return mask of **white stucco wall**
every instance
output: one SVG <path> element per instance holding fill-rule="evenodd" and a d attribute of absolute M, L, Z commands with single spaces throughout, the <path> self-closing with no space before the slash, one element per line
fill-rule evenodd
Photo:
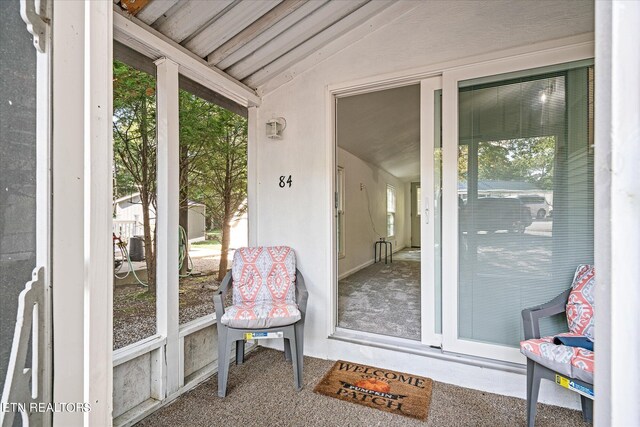
<path fill-rule="evenodd" d="M 243 214 L 232 219 L 231 223 L 230 248 L 235 249 L 249 245 L 248 244 L 248 215 L 246 211 Z"/>
<path fill-rule="evenodd" d="M 264 123 L 273 116 L 284 116 L 288 123 L 281 141 L 268 140 L 261 130 L 257 136 L 257 225 L 257 245 L 286 244 L 295 248 L 299 267 L 304 274 L 310 294 L 305 333 L 305 354 L 325 358 L 335 358 L 336 341 L 326 339 L 329 335 L 332 273 L 331 223 L 333 214 L 331 129 L 327 124 L 330 110 L 327 86 L 385 74 L 413 70 L 417 68 L 521 46 L 525 49 L 533 43 L 593 32 L 593 2 L 571 1 L 541 2 L 495 1 L 487 2 L 461 1 L 451 2 L 431 1 L 416 3 L 416 8 L 301 74 L 291 76 L 293 80 L 265 95 L 257 116 L 258 129 L 264 129 Z M 458 382 L 488 390 L 524 395 L 525 383 L 512 385 L 496 377 L 481 384 Z M 353 351 L 353 357 L 376 361 L 374 352 L 361 348 Z M 293 186 L 282 188 L 278 186 L 279 176 L 292 174 Z M 418 356 L 419 361 L 412 364 L 414 371 L 421 371 L 431 362 Z M 378 360 L 379 365 L 401 365 L 403 358 L 399 356 L 394 363 L 392 359 Z M 447 373 L 438 371 L 435 365 L 431 373 L 432 378 L 446 380 Z"/>
<path fill-rule="evenodd" d="M 373 263 L 374 248 L 374 242 L 379 239 L 379 235 L 386 237 L 386 194 L 387 184 L 392 185 L 396 191 L 396 210 L 395 235 L 390 239 L 394 252 L 406 247 L 406 228 L 410 225 L 405 222 L 405 184 L 396 177 L 338 147 L 337 154 L 338 166 L 344 167 L 345 187 L 345 257 L 339 260 L 338 271 L 339 278 L 345 276 Z M 360 189 L 361 182 L 365 187 L 364 191 Z M 371 215 L 370 219 L 367 204 L 369 204 Z M 376 227 L 374 232 L 371 220 Z"/>

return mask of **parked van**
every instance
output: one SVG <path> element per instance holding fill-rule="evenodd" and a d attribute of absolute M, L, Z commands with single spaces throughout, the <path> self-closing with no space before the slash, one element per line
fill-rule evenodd
<path fill-rule="evenodd" d="M 532 224 L 532 215 L 530 209 L 524 205 L 520 199 L 516 198 L 505 198 L 487 197 L 478 199 L 472 204 L 468 203 L 461 208 L 460 217 L 461 224 L 460 224 L 462 231 L 486 231 L 490 233 L 500 230 L 506 230 L 510 232 L 514 232 L 523 233 L 527 227 Z"/>
<path fill-rule="evenodd" d="M 542 219 L 546 218 L 549 214 L 551 210 L 550 206 L 547 202 L 544 196 L 534 195 L 521 195 L 517 197 L 523 204 L 529 208 L 533 216 L 533 218 Z"/>

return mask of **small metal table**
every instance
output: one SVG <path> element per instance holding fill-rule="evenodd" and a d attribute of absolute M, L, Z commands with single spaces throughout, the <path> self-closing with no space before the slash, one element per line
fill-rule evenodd
<path fill-rule="evenodd" d="M 384 247 L 385 254 L 384 259 L 386 265 L 387 263 L 387 257 L 390 256 L 390 261 L 392 264 L 393 260 L 392 256 L 393 251 L 392 247 L 392 243 L 381 238 L 381 239 L 375 242 L 374 247 L 374 263 L 381 262 L 382 260 L 382 248 Z"/>

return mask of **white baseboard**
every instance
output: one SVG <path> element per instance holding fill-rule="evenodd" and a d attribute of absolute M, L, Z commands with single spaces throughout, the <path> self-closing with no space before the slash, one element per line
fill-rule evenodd
<path fill-rule="evenodd" d="M 338 280 L 341 280 L 375 263 L 373 257 L 365 262 L 347 271 L 342 273 L 338 275 Z M 396 253 L 406 248 L 406 246 L 403 246 L 399 248 L 394 249 L 392 253 Z"/>
<path fill-rule="evenodd" d="M 338 280 L 342 280 L 342 279 L 351 275 L 373 264 L 374 263 L 374 259 L 372 258 L 364 263 L 357 266 L 343 273 L 338 276 Z"/>

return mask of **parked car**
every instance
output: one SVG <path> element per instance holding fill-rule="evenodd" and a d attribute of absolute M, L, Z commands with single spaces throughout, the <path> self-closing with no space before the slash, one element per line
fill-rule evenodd
<path fill-rule="evenodd" d="M 514 232 L 523 233 L 527 227 L 532 224 L 532 216 L 531 211 L 519 198 L 505 198 L 487 197 L 468 202 L 461 209 L 460 215 L 461 231 L 486 231 L 490 233 L 500 230 L 506 230 L 510 232 Z"/>
<path fill-rule="evenodd" d="M 551 207 L 547 202 L 544 196 L 534 195 L 520 195 L 517 199 L 521 200 L 523 204 L 529 208 L 534 218 L 539 219 L 543 219 L 547 217 L 551 211 Z"/>

